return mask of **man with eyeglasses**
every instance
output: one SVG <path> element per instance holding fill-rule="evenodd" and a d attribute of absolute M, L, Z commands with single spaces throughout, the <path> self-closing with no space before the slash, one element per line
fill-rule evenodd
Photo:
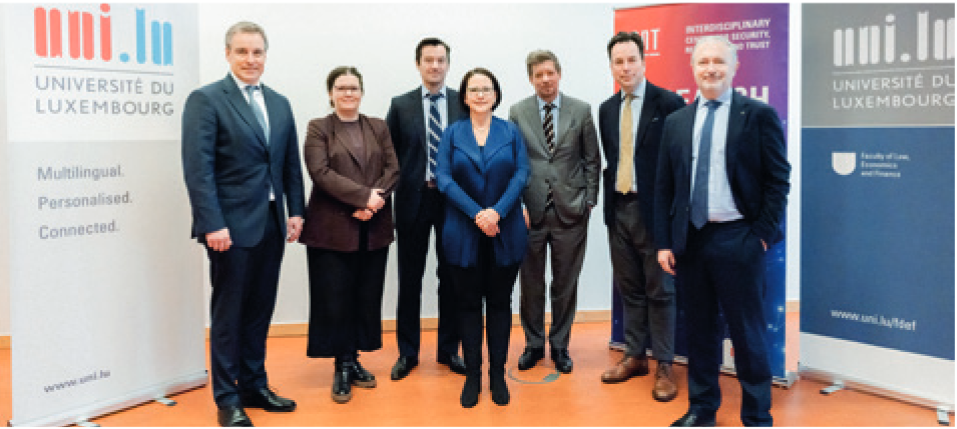
<path fill-rule="evenodd" d="M 519 371 L 533 368 L 544 356 L 545 336 L 545 303 L 550 296 L 551 322 L 548 337 L 551 358 L 560 373 L 570 373 L 574 365 L 568 350 L 576 308 L 579 276 L 583 265 L 591 209 L 597 204 L 600 162 L 597 135 L 589 104 L 560 92 L 561 67 L 556 55 L 550 51 L 538 50 L 528 54 L 526 64 L 529 80 L 536 94 L 512 105 L 508 118 L 517 125 L 524 136 L 531 167 L 531 174 L 523 196 L 526 221 L 529 227 L 527 251 L 520 270 L 520 316 L 526 340 L 526 347 L 518 362 Z M 546 288 L 545 273 L 549 249 L 551 253 L 551 286 Z"/>
<path fill-rule="evenodd" d="M 185 180 L 192 209 L 192 236 L 205 246 L 210 264 L 212 288 L 211 306 L 210 357 L 212 387 L 220 426 L 253 426 L 244 408 L 260 408 L 273 412 L 289 412 L 297 408 L 294 401 L 277 396 L 269 387 L 265 367 L 266 339 L 276 299 L 278 280 L 285 242 L 295 242 L 303 229 L 304 191 L 295 123 L 288 99 L 260 83 L 265 64 L 268 44 L 263 28 L 251 22 L 239 22 L 226 32 L 226 58 L 230 65 L 230 73 L 223 79 L 193 91 L 184 106 L 182 132 L 182 158 Z"/>
<path fill-rule="evenodd" d="M 607 46 L 612 75 L 621 90 L 599 106 L 599 128 L 607 165 L 604 175 L 604 215 L 608 233 L 614 281 L 620 293 L 624 312 L 625 354 L 618 364 L 601 375 L 602 383 L 617 383 L 650 373 L 645 344 L 650 342 L 653 357 L 657 365 L 652 397 L 661 402 L 672 401 L 678 394 L 672 371 L 676 312 L 674 279 L 658 265 L 652 226 L 656 168 L 663 124 L 668 115 L 684 106 L 684 100 L 676 94 L 651 84 L 645 79 L 644 42 L 637 33 L 620 32 L 611 38 Z"/>
<path fill-rule="evenodd" d="M 465 374 L 464 363 L 458 353 L 460 338 L 455 311 L 456 305 L 441 243 L 441 236 L 445 207 L 445 199 L 437 188 L 435 178 L 435 159 L 439 141 L 445 127 L 466 116 L 460 106 L 458 92 L 446 87 L 445 81 L 448 70 L 450 49 L 446 43 L 437 38 L 430 37 L 421 40 L 416 47 L 415 54 L 416 65 L 422 80 L 421 86 L 392 99 L 386 118 L 400 167 L 400 177 L 395 193 L 395 225 L 396 229 L 399 279 L 396 334 L 400 355 L 392 369 L 391 379 L 402 380 L 418 365 L 420 348 L 422 287 L 432 230 L 435 231 L 438 288 L 438 322 L 437 361 L 456 373 Z"/>

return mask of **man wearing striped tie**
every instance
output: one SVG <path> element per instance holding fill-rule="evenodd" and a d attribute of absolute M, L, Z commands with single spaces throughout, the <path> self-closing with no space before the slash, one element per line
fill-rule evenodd
<path fill-rule="evenodd" d="M 415 54 L 416 64 L 423 82 L 421 86 L 392 99 L 386 119 L 400 166 L 400 177 L 395 193 L 395 217 L 399 278 L 396 336 L 400 355 L 391 373 L 391 378 L 396 381 L 404 378 L 419 364 L 420 325 L 423 279 L 432 229 L 440 238 L 445 206 L 444 198 L 437 188 L 434 173 L 436 151 L 443 131 L 447 126 L 466 116 L 460 107 L 459 94 L 444 84 L 449 65 L 449 46 L 438 38 L 425 38 L 418 43 Z M 464 363 L 458 354 L 460 339 L 455 312 L 456 304 L 445 263 L 440 239 L 436 239 L 438 311 L 438 339 L 436 360 L 456 373 L 464 374 Z"/>
<path fill-rule="evenodd" d="M 571 329 L 576 311 L 578 283 L 586 249 L 588 225 L 591 209 L 597 204 L 600 162 L 597 135 L 589 104 L 559 92 L 561 66 L 555 54 L 549 51 L 531 51 L 526 60 L 527 72 L 536 94 L 516 103 L 510 110 L 509 117 L 520 129 L 525 139 L 531 167 L 531 175 L 523 195 L 526 222 L 529 227 L 528 249 L 520 271 L 521 298 L 520 303 L 520 316 L 526 339 L 526 347 L 518 362 L 519 370 L 532 369 L 544 356 L 546 290 L 550 293 L 552 322 L 548 337 L 551 358 L 557 370 L 563 373 L 571 373 L 573 365 L 568 349 Z M 545 273 L 549 249 L 551 253 L 552 285 L 546 289 Z"/>

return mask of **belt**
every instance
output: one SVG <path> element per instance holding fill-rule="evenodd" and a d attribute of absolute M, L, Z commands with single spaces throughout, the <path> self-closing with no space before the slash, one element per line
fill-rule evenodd
<path fill-rule="evenodd" d="M 632 192 L 624 193 L 616 192 L 615 195 L 617 201 L 624 201 L 637 200 L 638 198 L 638 193 L 636 192 Z"/>

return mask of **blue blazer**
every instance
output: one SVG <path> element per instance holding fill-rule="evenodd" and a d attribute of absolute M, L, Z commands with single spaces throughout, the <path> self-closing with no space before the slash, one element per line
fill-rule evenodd
<path fill-rule="evenodd" d="M 770 246 L 783 238 L 782 224 L 789 188 L 790 165 L 786 157 L 785 138 L 781 122 L 773 108 L 764 103 L 741 95 L 735 92 L 732 96 L 729 118 L 725 159 L 728 178 L 736 207 L 750 225 L 752 233 Z M 693 130 L 699 100 L 669 115 L 665 122 L 657 174 L 655 197 L 655 239 L 659 249 L 670 249 L 678 256 L 686 249 L 687 234 L 690 223 L 690 203 Z"/>
<path fill-rule="evenodd" d="M 290 105 L 286 98 L 266 86 L 262 86 L 270 128 L 269 142 L 267 146 L 264 132 L 234 79 L 229 74 L 223 79 L 191 92 L 186 102 L 182 120 L 182 158 L 185 180 L 192 209 L 192 237 L 202 240 L 207 233 L 229 228 L 231 240 L 237 247 L 252 247 L 260 242 L 269 217 L 270 187 L 274 190 L 276 201 L 280 211 L 288 207 L 289 216 L 303 216 L 305 207 L 303 182 L 296 129 Z M 285 221 L 280 226 L 285 237 Z"/>
<path fill-rule="evenodd" d="M 530 168 L 525 145 L 521 132 L 513 123 L 493 117 L 484 150 L 478 146 L 469 119 L 460 120 L 449 126 L 444 132 L 439 146 L 436 173 L 438 189 L 447 197 L 445 222 L 442 239 L 447 262 L 460 267 L 474 267 L 477 262 L 479 239 L 485 235 L 475 224 L 474 217 L 483 209 L 492 207 L 501 217 L 499 224 L 500 233 L 494 239 L 494 251 L 497 265 L 504 266 L 520 263 L 526 251 L 527 232 L 520 202 L 529 174 Z"/>
<path fill-rule="evenodd" d="M 662 130 L 666 117 L 686 104 L 677 94 L 647 82 L 634 144 L 634 171 L 636 175 L 638 204 L 641 218 L 648 233 L 654 234 L 653 221 L 654 187 Z M 609 229 L 615 224 L 617 190 L 615 190 L 620 151 L 620 113 L 622 100 L 620 90 L 602 103 L 599 107 L 599 131 L 607 165 L 604 171 L 604 220 Z"/>

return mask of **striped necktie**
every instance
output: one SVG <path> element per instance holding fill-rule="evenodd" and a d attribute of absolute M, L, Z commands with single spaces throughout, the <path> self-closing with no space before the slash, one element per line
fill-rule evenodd
<path fill-rule="evenodd" d="M 439 93 L 428 95 L 430 101 L 429 118 L 427 126 L 428 136 L 428 156 L 427 177 L 429 181 L 435 180 L 435 170 L 437 154 L 437 148 L 439 144 L 442 132 L 442 127 L 441 116 L 438 109 L 437 102 L 444 95 Z"/>
<path fill-rule="evenodd" d="M 549 151 L 549 156 L 553 155 L 555 150 L 555 134 L 552 111 L 555 107 L 553 103 L 549 103 L 544 106 L 545 113 L 543 123 L 543 125 L 546 142 L 547 147 Z M 546 197 L 545 206 L 543 207 L 547 208 L 553 204 L 553 193 L 550 185 Z"/>
<path fill-rule="evenodd" d="M 632 106 L 633 94 L 627 94 L 623 102 L 620 124 L 620 145 L 619 160 L 617 168 L 616 183 L 615 190 L 620 193 L 625 194 L 631 191 L 634 174 L 633 172 L 634 160 L 634 142 L 633 127 Z"/>

